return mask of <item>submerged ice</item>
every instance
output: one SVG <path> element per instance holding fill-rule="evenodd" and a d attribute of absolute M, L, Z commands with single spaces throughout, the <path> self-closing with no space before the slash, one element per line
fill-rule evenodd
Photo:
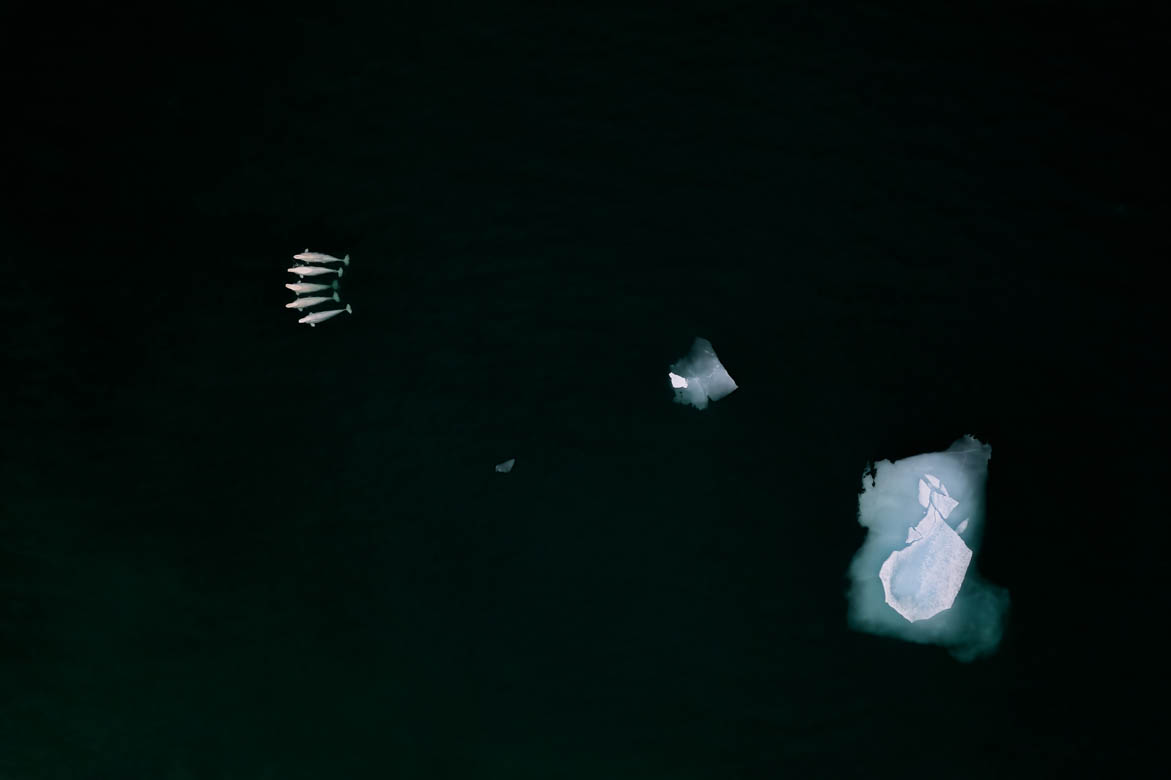
<path fill-rule="evenodd" d="M 854 629 L 913 641 L 947 646 L 962 661 L 992 652 L 999 643 L 1008 596 L 1004 590 L 982 580 L 970 565 L 978 549 L 984 514 L 984 491 L 991 448 L 970 437 L 963 437 L 944 452 L 924 454 L 895 462 L 879 461 L 864 475 L 859 504 L 859 522 L 868 529 L 866 539 L 850 565 L 849 622 Z"/>
<path fill-rule="evenodd" d="M 710 342 L 703 338 L 696 338 L 688 355 L 671 365 L 669 373 L 669 379 L 675 394 L 674 399 L 677 403 L 690 404 L 701 410 L 706 408 L 709 401 L 718 401 L 737 389 L 737 385 L 720 362 Z"/>

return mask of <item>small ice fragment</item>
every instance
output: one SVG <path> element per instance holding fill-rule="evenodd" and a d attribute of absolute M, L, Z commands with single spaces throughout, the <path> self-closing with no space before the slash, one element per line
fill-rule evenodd
<path fill-rule="evenodd" d="M 940 486 L 940 480 L 935 476 L 930 474 L 926 474 L 925 476 L 929 483 L 930 482 L 931 486 L 938 489 Z"/>
<path fill-rule="evenodd" d="M 918 501 L 921 506 L 925 508 L 929 506 L 931 492 L 930 489 L 924 481 L 920 478 L 918 485 Z"/>
<path fill-rule="evenodd" d="M 500 463 L 495 466 L 495 471 L 501 473 L 507 473 L 511 471 L 516 461 L 516 458 L 511 458 L 501 463 Z"/>
<path fill-rule="evenodd" d="M 931 500 L 932 505 L 938 510 L 942 517 L 946 519 L 954 508 L 958 505 L 958 501 L 951 497 L 942 493 L 933 493 Z"/>
<path fill-rule="evenodd" d="M 737 385 L 719 361 L 710 342 L 703 338 L 696 338 L 688 355 L 677 362 L 670 367 L 669 378 L 675 391 L 675 403 L 690 404 L 701 410 L 706 408 L 709 401 L 718 401 L 737 389 Z"/>
<path fill-rule="evenodd" d="M 937 511 L 933 508 L 929 508 L 925 516 L 913 527 L 919 534 L 921 538 L 926 538 L 935 533 L 938 525 L 943 523 Z"/>

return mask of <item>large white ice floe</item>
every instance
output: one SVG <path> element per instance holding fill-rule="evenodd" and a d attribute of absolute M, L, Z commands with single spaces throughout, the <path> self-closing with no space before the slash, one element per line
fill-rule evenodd
<path fill-rule="evenodd" d="M 972 564 L 979 547 L 984 514 L 984 494 L 991 448 L 970 437 L 961 438 L 946 451 L 875 463 L 864 475 L 857 520 L 867 529 L 867 536 L 850 565 L 849 622 L 854 629 L 917 642 L 944 645 L 958 658 L 965 661 L 992 652 L 999 642 L 1008 598 L 1006 591 L 981 579 Z"/>
<path fill-rule="evenodd" d="M 694 405 L 697 409 L 705 409 L 710 401 L 718 401 L 737 389 L 737 385 L 718 359 L 710 342 L 703 338 L 696 338 L 688 355 L 671 365 L 669 373 L 669 380 L 674 391 L 674 399 L 677 403 Z"/>
<path fill-rule="evenodd" d="M 885 602 L 908 621 L 925 620 L 951 607 L 963 581 L 972 557 L 972 551 L 945 520 L 959 502 L 939 490 L 934 490 L 921 478 L 919 484 L 919 503 L 926 508 L 926 513 L 917 524 L 909 528 L 905 542 L 909 546 L 892 552 L 880 567 L 879 577 L 884 589 Z M 933 475 L 925 475 L 935 486 L 943 486 Z"/>

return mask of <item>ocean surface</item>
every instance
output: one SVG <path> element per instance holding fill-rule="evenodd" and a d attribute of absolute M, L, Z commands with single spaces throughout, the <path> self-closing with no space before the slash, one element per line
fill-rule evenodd
<path fill-rule="evenodd" d="M 4 435 L 0 523 L 0 779 L 375 778 L 974 778 L 1103 776 L 1142 756 L 1156 727 L 1126 713 L 1154 695 L 1142 670 L 1158 651 L 1166 383 L 1160 267 L 1167 256 L 1166 123 L 1154 77 L 1168 14 L 1139 3 L 693 2 L 665 6 L 500 4 L 258 5 L 248 10 L 105 7 L 65 14 L 18 2 L 0 15 L 9 52 L 4 234 Z M 846 568 L 862 540 L 857 497 L 868 463 L 941 450 L 966 433 L 992 445 L 985 543 L 974 565 L 1013 599 L 1002 644 L 993 656 L 962 664 L 940 648 L 855 633 L 846 625 Z M 351 257 L 338 291 L 354 312 L 308 329 L 287 309 L 290 256 L 306 247 Z M 740 389 L 703 411 L 672 403 L 667 367 L 707 337 Z"/>

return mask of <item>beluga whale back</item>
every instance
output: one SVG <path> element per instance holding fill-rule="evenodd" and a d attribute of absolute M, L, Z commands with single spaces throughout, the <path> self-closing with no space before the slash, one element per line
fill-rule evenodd
<path fill-rule="evenodd" d="M 312 313 L 298 320 L 299 323 L 307 324 L 314 328 L 318 322 L 323 322 L 343 312 L 352 313 L 351 305 L 348 303 L 344 309 L 339 309 L 320 311 Z"/>
<path fill-rule="evenodd" d="M 297 295 L 285 308 L 301 311 L 331 301 L 341 303 L 338 279 L 344 274 L 341 267 L 324 267 L 329 264 L 350 264 L 350 258 L 348 254 L 341 258 L 318 252 L 312 252 L 307 249 L 292 256 L 299 263 L 286 269 L 301 278 L 328 274 L 336 274 L 336 278 L 329 284 L 320 284 L 301 281 L 284 285 Z M 314 311 L 301 317 L 297 322 L 313 326 L 332 318 L 343 312 L 352 313 L 351 304 L 346 304 L 343 308 Z M 325 293 L 306 297 L 305 293 Z"/>

